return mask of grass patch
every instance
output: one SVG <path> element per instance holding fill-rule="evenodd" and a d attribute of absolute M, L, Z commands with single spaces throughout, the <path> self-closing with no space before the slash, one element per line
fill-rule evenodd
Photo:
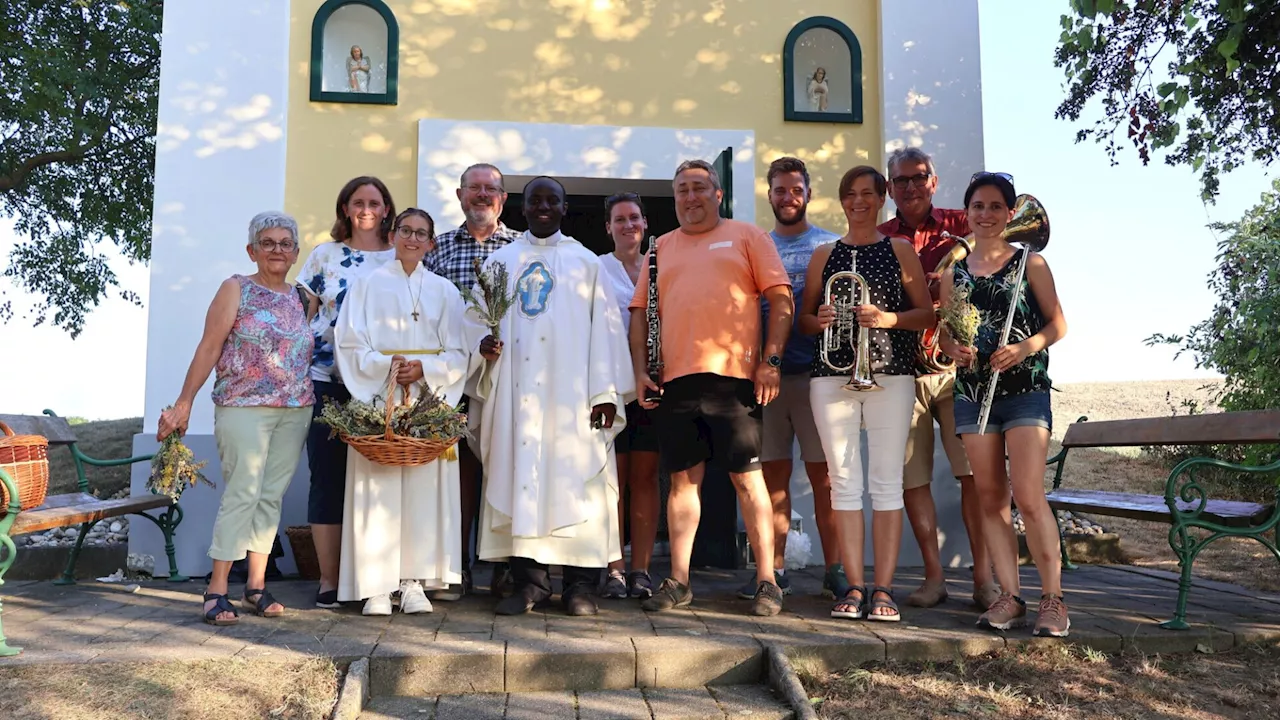
<path fill-rule="evenodd" d="M 1112 656 L 1069 645 L 1038 644 L 942 664 L 875 663 L 834 673 L 817 672 L 801 663 L 798 673 L 821 718 L 945 718 L 960 717 L 1062 720 L 1097 717 L 1118 718 L 1186 718 L 1190 720 L 1280 717 L 1280 646 L 1248 646 L 1213 655 L 1144 656 L 1136 653 Z"/>
<path fill-rule="evenodd" d="M 142 431 L 142 417 L 126 419 L 94 421 L 74 423 L 73 427 L 81 452 L 95 459 L 104 460 L 126 459 L 132 455 L 133 436 Z M 66 446 L 55 446 L 50 448 L 50 477 L 48 495 L 77 492 L 77 479 L 75 465 L 70 452 Z M 130 483 L 130 466 L 102 468 L 86 466 L 86 475 L 89 481 L 90 489 L 102 498 L 110 498 L 123 491 L 127 493 Z"/>
<path fill-rule="evenodd" d="M 3 716 L 17 720 L 30 720 L 50 718 L 151 718 L 239 720 L 277 718 L 293 720 L 321 720 L 328 717 L 336 700 L 339 673 L 330 659 L 316 658 L 286 663 L 230 659 L 213 661 L 107 665 L 50 665 L 0 668 L 0 690 L 5 698 Z"/>

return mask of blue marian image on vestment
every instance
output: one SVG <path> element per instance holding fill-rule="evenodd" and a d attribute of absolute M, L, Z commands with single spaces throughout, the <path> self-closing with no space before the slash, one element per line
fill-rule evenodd
<path fill-rule="evenodd" d="M 533 318 L 543 313 L 547 309 L 550 293 L 554 285 L 554 279 L 549 270 L 541 260 L 535 260 L 526 266 L 520 275 L 516 283 L 516 294 L 519 301 L 520 311 L 525 317 Z"/>

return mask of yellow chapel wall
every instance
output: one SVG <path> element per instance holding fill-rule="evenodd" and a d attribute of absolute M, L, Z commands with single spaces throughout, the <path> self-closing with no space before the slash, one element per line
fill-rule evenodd
<path fill-rule="evenodd" d="M 338 189 L 353 176 L 375 175 L 388 184 L 399 209 L 413 204 L 417 195 L 417 121 L 426 118 L 491 121 L 753 130 L 756 137 L 756 223 L 772 225 L 771 208 L 763 200 L 768 162 L 782 155 L 795 155 L 809 164 L 815 196 L 809 215 L 820 225 L 842 233 L 846 223 L 834 197 L 841 173 L 857 164 L 881 165 L 882 149 L 877 3 L 870 0 L 812 0 L 794 5 L 755 0 L 386 0 L 400 26 L 399 105 L 387 106 L 309 102 L 311 19 L 324 0 L 291 0 L 285 210 L 297 218 L 307 247 L 327 240 Z M 862 47 L 864 121 L 860 125 L 784 122 L 781 50 L 787 33 L 801 19 L 822 15 L 838 18 L 854 31 Z"/>

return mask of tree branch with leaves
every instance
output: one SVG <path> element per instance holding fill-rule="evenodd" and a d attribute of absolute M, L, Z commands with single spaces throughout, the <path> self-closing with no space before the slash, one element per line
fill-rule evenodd
<path fill-rule="evenodd" d="M 37 325 L 50 321 L 77 337 L 89 312 L 111 293 L 140 305 L 138 293 L 120 286 L 102 245 L 109 242 L 130 263 L 150 260 L 156 118 L 158 101 L 162 4 L 161 0 L 8 0 L 0 5 L 0 214 L 12 218 L 20 241 L 10 254 L 3 274 L 37 302 L 31 320 Z M 0 320 L 11 321 L 15 314 L 11 298 L 0 296 Z"/>
<path fill-rule="evenodd" d="M 1070 0 L 1071 12 L 1061 17 L 1062 31 L 1054 62 L 1065 71 L 1067 95 L 1056 111 L 1057 118 L 1078 122 L 1099 103 L 1102 116 L 1077 133 L 1077 143 L 1089 139 L 1105 145 L 1114 165 L 1123 147 L 1130 146 L 1146 165 L 1155 151 L 1164 151 L 1167 164 L 1191 166 L 1200 175 L 1203 199 L 1212 202 L 1219 190 L 1219 176 L 1251 161 L 1270 166 L 1280 152 L 1280 0 Z"/>

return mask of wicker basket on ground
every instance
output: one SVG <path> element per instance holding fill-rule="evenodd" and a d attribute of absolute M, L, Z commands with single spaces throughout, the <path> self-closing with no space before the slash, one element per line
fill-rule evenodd
<path fill-rule="evenodd" d="M 306 524 L 301 526 L 290 526 L 286 528 L 286 532 L 300 578 L 306 580 L 318 580 L 320 576 L 320 569 L 311 526 Z"/>
<path fill-rule="evenodd" d="M 44 502 L 48 486 L 49 475 L 47 438 L 37 435 L 18 435 L 7 425 L 0 421 L 0 467 L 16 482 L 22 511 L 40 506 Z M 0 484 L 0 516 L 6 514 L 10 500 L 7 488 Z"/>
<path fill-rule="evenodd" d="M 354 436 L 339 432 L 339 438 L 371 462 L 382 466 L 420 466 L 429 464 L 448 452 L 458 442 L 459 438 L 444 439 L 418 438 L 394 434 L 391 428 L 392 415 L 397 404 L 394 400 L 397 387 L 395 381 L 400 365 L 398 361 L 393 364 L 388 378 L 386 398 L 385 431 L 380 435 Z M 402 400 L 400 404 L 410 403 L 408 386 L 400 386 Z"/>

